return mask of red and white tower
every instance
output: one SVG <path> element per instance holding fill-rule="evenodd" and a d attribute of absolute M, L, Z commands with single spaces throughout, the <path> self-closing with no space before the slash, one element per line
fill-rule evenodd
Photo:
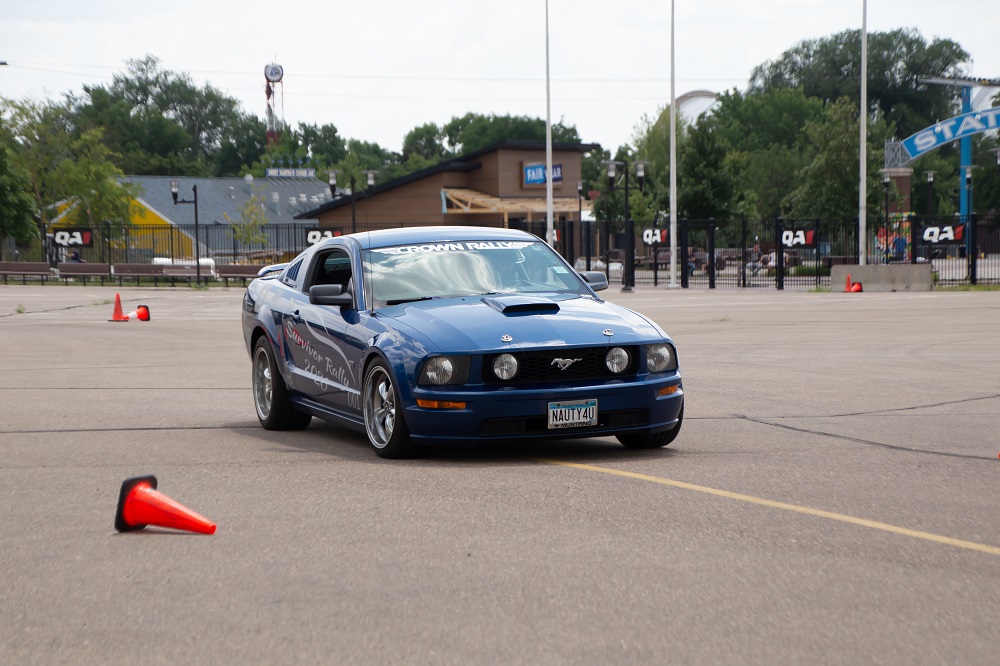
<path fill-rule="evenodd" d="M 266 132 L 268 149 L 278 143 L 280 136 L 279 126 L 283 124 L 283 67 L 275 63 L 265 66 L 266 91 Z M 280 99 L 280 115 L 276 118 L 275 111 L 276 101 Z"/>

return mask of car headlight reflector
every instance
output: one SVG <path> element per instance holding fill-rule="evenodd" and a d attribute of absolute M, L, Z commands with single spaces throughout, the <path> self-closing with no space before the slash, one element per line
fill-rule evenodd
<path fill-rule="evenodd" d="M 508 381 L 516 375 L 518 370 L 518 362 L 516 357 L 509 353 L 505 353 L 497 356 L 493 363 L 493 369 L 496 376 L 501 380 Z"/>
<path fill-rule="evenodd" d="M 436 356 L 428 359 L 422 365 L 417 383 L 421 385 L 433 385 L 462 384 L 467 380 L 469 361 L 469 356 Z"/>
<path fill-rule="evenodd" d="M 444 356 L 440 356 L 429 359 L 426 364 L 424 371 L 426 377 L 430 384 L 441 385 L 446 384 L 451 380 L 454 370 L 454 365 L 449 357 Z"/>
<path fill-rule="evenodd" d="M 628 368 L 630 360 L 628 352 L 624 349 L 620 347 L 613 347 L 607 352 L 605 360 L 607 368 L 614 374 L 619 374 L 623 372 Z"/>
<path fill-rule="evenodd" d="M 671 345 L 665 343 L 653 345 L 647 348 L 646 355 L 647 369 L 651 372 L 660 372 L 677 368 L 675 355 Z"/>

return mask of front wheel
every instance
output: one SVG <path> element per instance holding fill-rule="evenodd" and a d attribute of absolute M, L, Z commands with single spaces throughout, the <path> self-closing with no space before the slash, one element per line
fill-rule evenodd
<path fill-rule="evenodd" d="M 636 449 L 651 449 L 665 447 L 672 443 L 677 437 L 681 429 L 684 415 L 684 406 L 682 404 L 677 423 L 671 430 L 648 435 L 636 435 L 624 434 L 616 436 L 620 443 L 627 448 Z"/>
<path fill-rule="evenodd" d="M 279 371 L 269 342 L 266 336 L 261 336 L 255 344 L 252 359 L 252 388 L 256 413 L 263 428 L 270 430 L 293 430 L 306 428 L 311 420 L 311 416 L 296 410 L 289 400 L 287 387 Z"/>
<path fill-rule="evenodd" d="M 366 431 L 370 442 L 378 456 L 385 458 L 402 458 L 412 456 L 414 449 L 402 412 L 403 407 L 390 370 L 382 360 L 376 360 L 367 371 L 363 389 L 363 412 Z"/>

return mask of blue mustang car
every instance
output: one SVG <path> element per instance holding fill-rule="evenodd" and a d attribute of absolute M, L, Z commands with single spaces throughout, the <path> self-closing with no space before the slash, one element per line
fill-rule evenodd
<path fill-rule="evenodd" d="M 379 457 L 409 457 L 420 444 L 440 445 L 499 440 L 536 440 L 614 436 L 627 448 L 654 448 L 668 445 L 678 436 L 683 418 L 684 395 L 675 347 L 661 328 L 642 315 L 600 299 L 595 293 L 609 286 L 603 273 L 577 272 L 538 237 L 520 231 L 472 227 L 424 227 L 353 234 L 320 241 L 289 263 L 268 267 L 246 288 L 241 325 L 252 363 L 253 398 L 259 421 L 266 430 L 304 429 L 313 416 L 365 432 Z"/>

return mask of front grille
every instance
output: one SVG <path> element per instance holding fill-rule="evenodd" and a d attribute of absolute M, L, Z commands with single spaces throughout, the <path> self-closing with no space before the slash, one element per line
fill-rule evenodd
<path fill-rule="evenodd" d="M 548 429 L 547 420 L 544 416 L 539 417 L 493 418 L 484 420 L 480 426 L 479 435 L 490 437 L 510 437 L 526 435 L 558 434 L 562 436 L 571 437 L 599 430 L 624 428 L 642 426 L 648 424 L 649 420 L 647 409 L 634 409 L 632 410 L 622 410 L 599 413 L 597 426 L 552 430 Z"/>
<path fill-rule="evenodd" d="M 499 354 L 487 355 L 484 359 L 482 377 L 484 383 L 491 385 L 511 385 L 561 382 L 581 380 L 599 380 L 635 376 L 637 365 L 638 348 L 624 347 L 629 354 L 630 362 L 625 371 L 617 375 L 608 370 L 605 361 L 608 347 L 596 348 L 566 349 L 523 352 L 513 354 L 518 360 L 518 374 L 511 380 L 506 382 L 497 378 L 493 370 L 493 363 Z M 560 365 L 566 365 L 565 369 L 559 370 Z M 564 362 L 573 360 L 568 365 Z"/>

